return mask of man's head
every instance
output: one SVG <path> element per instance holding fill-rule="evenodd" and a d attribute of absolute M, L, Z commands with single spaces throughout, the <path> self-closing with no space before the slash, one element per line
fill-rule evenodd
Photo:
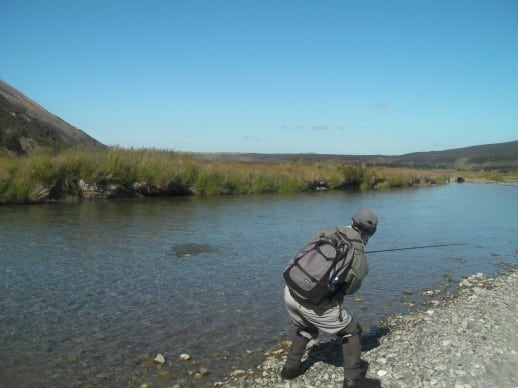
<path fill-rule="evenodd" d="M 376 231 L 377 226 L 378 222 L 378 218 L 376 214 L 373 209 L 367 208 L 359 208 L 354 214 L 352 218 L 352 227 L 357 230 L 360 234 L 366 245 L 369 239 Z"/>

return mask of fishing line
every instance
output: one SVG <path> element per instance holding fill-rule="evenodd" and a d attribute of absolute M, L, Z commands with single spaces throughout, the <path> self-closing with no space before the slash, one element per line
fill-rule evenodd
<path fill-rule="evenodd" d="M 437 244 L 431 245 L 417 246 L 409 247 L 395 248 L 379 250 L 367 251 L 365 252 L 366 254 L 371 253 L 392 252 L 395 251 L 408 250 L 419 249 L 430 248 L 441 247 L 458 246 L 467 245 L 467 243 L 452 243 L 448 244 Z"/>

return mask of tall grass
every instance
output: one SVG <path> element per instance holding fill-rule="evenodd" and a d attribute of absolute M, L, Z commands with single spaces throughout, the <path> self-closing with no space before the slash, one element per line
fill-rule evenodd
<path fill-rule="evenodd" d="M 190 188 L 193 194 L 204 195 L 262 193 L 303 191 L 322 184 L 331 189 L 350 188 L 361 190 L 378 190 L 410 187 L 411 185 L 446 181 L 451 172 L 438 172 L 403 169 L 370 167 L 333 161 L 296 161 L 273 164 L 267 163 L 229 162 L 217 160 L 201 161 L 191 155 L 171 151 L 154 149 L 96 148 L 85 147 L 68 149 L 57 153 L 47 150 L 41 150 L 29 156 L 16 157 L 8 156 L 0 156 L 0 202 L 5 203 L 28 202 L 34 197 L 34 193 L 47 187 L 58 187 L 64 196 L 79 197 L 78 181 L 83 181 L 88 183 L 107 182 L 129 188 L 135 183 L 146 183 L 158 185 L 178 184 Z"/>
<path fill-rule="evenodd" d="M 31 193 L 39 187 L 50 184 L 57 180 L 61 175 L 61 166 L 55 163 L 51 155 L 46 152 L 39 152 L 30 157 L 4 157 L 0 158 L 0 200 L 3 202 L 24 202 L 28 200 Z"/>

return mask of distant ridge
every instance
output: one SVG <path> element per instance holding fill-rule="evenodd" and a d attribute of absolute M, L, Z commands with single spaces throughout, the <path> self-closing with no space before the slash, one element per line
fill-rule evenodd
<path fill-rule="evenodd" d="M 494 168 L 504 169 L 509 168 L 514 169 L 518 168 L 518 141 L 511 141 L 509 142 L 472 146 L 441 151 L 418 152 L 402 155 L 393 159 L 390 163 L 395 166 L 403 166 L 419 168 L 428 167 L 457 167 L 457 168 L 478 166 L 489 169 Z"/>
<path fill-rule="evenodd" d="M 0 147 L 5 151 L 18 154 L 27 153 L 34 149 L 42 147 L 59 148 L 80 145 L 88 145 L 103 146 L 101 143 L 81 130 L 73 126 L 51 113 L 16 89 L 0 79 Z"/>
<path fill-rule="evenodd" d="M 249 153 L 192 153 L 196 158 L 204 160 L 220 160 L 246 162 L 280 163 L 289 161 L 304 160 L 322 161 L 329 160 L 339 161 L 347 163 L 359 163 L 367 165 L 429 169 L 433 168 L 462 169 L 505 169 L 518 170 L 518 140 L 509 142 L 466 147 L 440 151 L 417 152 L 397 156 L 375 155 L 350 155 L 305 153 L 297 154 L 271 154 Z"/>

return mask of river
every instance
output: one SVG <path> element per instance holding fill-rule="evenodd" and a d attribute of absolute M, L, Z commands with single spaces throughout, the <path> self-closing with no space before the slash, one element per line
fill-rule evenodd
<path fill-rule="evenodd" d="M 505 264 L 518 262 L 518 185 L 454 183 L 449 185 L 397 191 L 362 193 L 338 192 L 237 196 L 197 197 L 118 201 L 97 201 L 0 207 L 0 386 L 138 386 L 145 383 L 151 386 L 210 386 L 234 368 L 242 369 L 259 362 L 265 350 L 292 335 L 293 330 L 282 303 L 282 271 L 287 261 L 317 229 L 347 223 L 357 207 L 373 207 L 381 220 L 376 235 L 370 240 L 367 251 L 438 244 L 465 244 L 445 247 L 368 254 L 370 271 L 361 291 L 346 300 L 347 308 L 365 328 L 378 324 L 382 316 L 416 309 L 424 298 L 421 292 L 431 289 L 446 293 L 454 291 L 461 277 L 479 272 L 492 273 L 505 270 Z M 159 353 L 165 355 L 166 363 L 158 366 L 152 359 Z M 201 367 L 211 371 L 207 376 L 194 376 Z M 189 362 L 177 360 L 182 352 L 191 355 Z"/>

